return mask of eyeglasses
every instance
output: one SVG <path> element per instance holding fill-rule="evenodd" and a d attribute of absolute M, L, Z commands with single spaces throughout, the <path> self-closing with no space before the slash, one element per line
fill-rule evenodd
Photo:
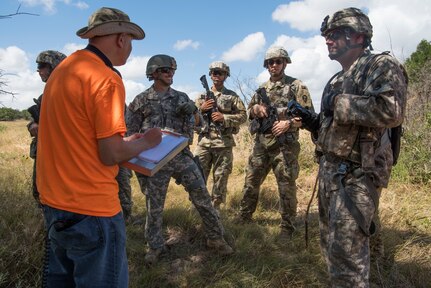
<path fill-rule="evenodd" d="M 50 64 L 46 63 L 38 63 L 37 68 L 37 70 L 40 70 L 45 68 L 49 68 L 50 66 Z"/>
<path fill-rule="evenodd" d="M 276 60 L 272 59 L 270 59 L 267 61 L 268 65 L 272 65 L 275 64 L 279 65 L 283 63 L 283 60 L 281 59 L 274 59 Z"/>
<path fill-rule="evenodd" d="M 345 31 L 338 29 L 336 30 L 334 30 L 324 36 L 326 41 L 327 40 L 336 41 L 340 39 L 346 35 Z"/>
<path fill-rule="evenodd" d="M 175 69 L 168 67 L 161 67 L 163 68 L 159 68 L 158 71 L 162 73 L 166 73 L 166 74 L 171 72 L 174 73 L 175 71 Z"/>
<path fill-rule="evenodd" d="M 220 76 L 224 75 L 224 72 L 221 70 L 213 70 L 212 69 L 211 74 L 215 76 Z"/>

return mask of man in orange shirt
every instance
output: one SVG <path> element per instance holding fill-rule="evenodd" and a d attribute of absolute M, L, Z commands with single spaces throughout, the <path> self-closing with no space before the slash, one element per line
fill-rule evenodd
<path fill-rule="evenodd" d="M 132 50 L 132 39 L 143 39 L 145 35 L 141 27 L 131 22 L 128 16 L 120 10 L 104 7 L 93 13 L 89 19 L 88 26 L 77 31 L 77 35 L 84 39 L 89 39 L 89 44 L 85 49 L 77 51 L 61 63 L 51 75 L 46 85 L 40 120 L 37 166 L 37 185 L 39 189 L 50 245 L 47 251 L 48 263 L 44 270 L 43 282 L 48 287 L 71 287 L 84 286 L 101 287 L 128 287 L 125 226 L 118 195 L 118 185 L 115 179 L 118 172 L 118 164 L 135 156 L 142 151 L 158 144 L 161 140 L 161 131 L 156 128 L 148 130 L 145 134 L 136 134 L 123 138 L 126 131 L 124 117 L 125 89 L 120 74 L 113 66 L 124 65 Z"/>

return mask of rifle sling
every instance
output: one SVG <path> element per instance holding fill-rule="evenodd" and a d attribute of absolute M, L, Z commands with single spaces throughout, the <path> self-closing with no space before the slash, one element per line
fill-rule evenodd
<path fill-rule="evenodd" d="M 368 228 L 367 227 L 366 222 L 364 217 L 362 213 L 358 208 L 349 195 L 346 191 L 342 181 L 347 173 L 347 163 L 341 162 L 337 173 L 339 182 L 339 188 L 341 192 L 342 198 L 344 199 L 346 207 L 351 214 L 362 231 L 368 237 L 374 234 L 376 230 L 376 226 L 373 220 Z M 377 191 L 368 174 L 365 174 L 365 183 L 368 189 L 368 191 L 374 203 L 376 211 L 378 209 L 379 199 Z"/>

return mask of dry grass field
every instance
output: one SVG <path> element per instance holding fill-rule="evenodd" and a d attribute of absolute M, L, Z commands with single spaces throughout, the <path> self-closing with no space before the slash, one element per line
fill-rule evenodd
<path fill-rule="evenodd" d="M 191 206 L 186 192 L 174 183 L 170 184 L 164 215 L 164 232 L 171 250 L 152 268 L 144 267 L 143 259 L 147 249 L 142 225 L 128 225 L 127 229 L 130 278 L 130 287 L 328 287 L 326 267 L 320 256 L 316 199 L 312 202 L 309 218 L 309 248 L 305 248 L 304 216 L 315 182 L 317 166 L 313 160 L 314 149 L 307 133 L 301 133 L 300 175 L 298 181 L 298 229 L 291 242 L 281 241 L 277 237 L 279 232 L 278 195 L 274 177 L 270 174 L 262 186 L 260 199 L 253 223 L 244 225 L 234 224 L 233 219 L 238 210 L 244 179 L 244 170 L 251 147 L 251 139 L 244 127 L 237 136 L 237 146 L 234 150 L 235 159 L 233 172 L 229 180 L 227 204 L 222 206 L 221 215 L 226 231 L 226 238 L 235 247 L 235 255 L 223 259 L 206 250 L 204 236 L 199 217 Z M 44 247 L 44 232 L 42 216 L 31 195 L 32 160 L 28 156 L 30 140 L 24 121 L 0 122 L 0 287 L 40 287 Z M 426 184 L 413 184 L 394 179 L 383 193 L 380 207 L 383 229 L 383 238 L 385 246 L 385 258 L 372 263 L 371 287 L 431 287 L 431 186 Z M 135 218 L 143 218 L 145 214 L 145 199 L 139 188 L 136 177 L 132 177 L 134 207 L 133 212 Z"/>

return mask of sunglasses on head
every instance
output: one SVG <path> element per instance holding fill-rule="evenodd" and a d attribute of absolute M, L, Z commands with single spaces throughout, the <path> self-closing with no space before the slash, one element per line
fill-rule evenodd
<path fill-rule="evenodd" d="M 159 68 L 158 71 L 162 73 L 168 73 L 176 71 L 172 68 L 168 67 L 161 67 L 163 68 Z"/>
<path fill-rule="evenodd" d="M 267 61 L 268 65 L 272 65 L 275 64 L 279 65 L 283 63 L 283 60 L 281 59 L 274 59 L 276 60 L 272 59 L 270 59 Z"/>
<path fill-rule="evenodd" d="M 224 72 L 220 70 L 213 70 L 212 69 L 211 74 L 215 76 L 220 76 L 224 75 Z"/>
<path fill-rule="evenodd" d="M 325 35 L 325 39 L 327 40 L 336 41 L 340 39 L 346 35 L 345 31 L 340 29 L 339 29 L 332 31 Z"/>

